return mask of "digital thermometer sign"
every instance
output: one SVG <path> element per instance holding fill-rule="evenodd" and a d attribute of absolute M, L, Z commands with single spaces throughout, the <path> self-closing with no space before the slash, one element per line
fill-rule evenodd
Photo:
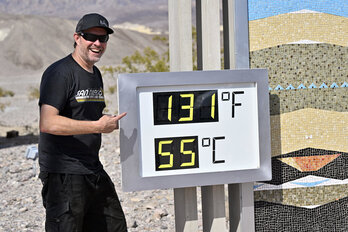
<path fill-rule="evenodd" d="M 167 92 L 157 92 L 153 93 L 154 124 L 154 125 L 169 124 L 192 123 L 199 122 L 197 123 L 206 122 L 214 122 L 218 121 L 218 106 L 216 98 L 217 90 L 209 90 L 207 91 L 201 91 Z"/>
<path fill-rule="evenodd" d="M 122 166 L 123 186 L 125 191 L 205 185 L 212 185 L 226 183 L 238 183 L 269 179 L 271 175 L 270 158 L 269 110 L 268 101 L 268 85 L 267 72 L 263 70 L 227 70 L 223 71 L 208 71 L 130 74 L 119 75 L 119 111 L 129 113 L 120 122 L 120 149 Z"/>

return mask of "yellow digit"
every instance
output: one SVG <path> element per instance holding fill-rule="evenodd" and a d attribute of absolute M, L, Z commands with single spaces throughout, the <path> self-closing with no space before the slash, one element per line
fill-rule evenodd
<path fill-rule="evenodd" d="M 184 139 L 182 140 L 181 141 L 180 152 L 185 155 L 187 155 L 191 154 L 191 162 L 186 162 L 181 164 L 181 167 L 192 166 L 194 166 L 195 162 L 195 153 L 193 151 L 189 150 L 190 151 L 184 150 L 184 147 L 185 143 L 190 143 L 194 142 L 195 139 Z"/>
<path fill-rule="evenodd" d="M 214 120 L 215 114 L 215 101 L 216 97 L 215 96 L 215 92 L 212 96 L 211 105 L 211 116 Z"/>
<path fill-rule="evenodd" d="M 159 145 L 158 149 L 159 151 L 158 153 L 162 156 L 169 156 L 169 163 L 167 164 L 163 164 L 158 167 L 159 168 L 169 168 L 173 167 L 173 154 L 172 154 L 169 152 L 162 152 L 162 146 L 165 144 L 170 144 L 174 141 L 172 140 L 166 140 L 164 141 L 160 141 L 158 147 Z"/>
<path fill-rule="evenodd" d="M 171 95 L 168 100 L 168 120 L 171 121 L 172 111 L 172 95 Z"/>
<path fill-rule="evenodd" d="M 183 109 L 189 109 L 190 111 L 189 116 L 187 117 L 183 117 L 178 120 L 181 121 L 192 121 L 193 119 L 193 114 L 194 98 L 194 94 L 181 94 L 179 95 L 183 98 L 190 98 L 190 105 L 184 105 L 180 108 Z"/>

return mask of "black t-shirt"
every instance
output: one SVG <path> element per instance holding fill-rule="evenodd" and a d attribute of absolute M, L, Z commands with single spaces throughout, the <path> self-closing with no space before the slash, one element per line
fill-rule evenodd
<path fill-rule="evenodd" d="M 46 69 L 42 77 L 40 89 L 40 96 L 39 105 L 47 104 L 52 106 L 59 110 L 59 115 L 78 120 L 90 120 L 94 121 L 102 117 L 102 112 L 105 106 L 102 77 L 99 70 L 94 66 L 94 73 L 90 73 L 85 70 L 73 59 L 71 55 L 68 56 L 56 62 Z M 99 151 L 101 144 L 101 134 L 89 134 L 66 136 L 59 136 L 41 132 L 39 143 L 39 162 L 41 171 L 58 173 L 81 174 L 88 174 L 96 172 L 102 169 L 102 165 L 99 159 Z"/>

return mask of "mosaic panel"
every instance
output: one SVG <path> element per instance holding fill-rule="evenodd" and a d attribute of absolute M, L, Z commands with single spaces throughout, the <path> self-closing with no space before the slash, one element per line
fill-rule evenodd
<path fill-rule="evenodd" d="M 296 232 L 300 231 L 307 232 L 346 232 L 348 227 L 348 197 L 335 201 L 313 209 L 309 209 L 267 202 L 259 201 L 255 202 L 255 216 L 256 231 L 261 232 L 271 232 L 275 231 L 288 232 Z"/>
<path fill-rule="evenodd" d="M 250 64 L 251 68 L 267 68 L 269 76 L 269 85 L 273 90 L 279 85 L 285 88 L 289 86 L 290 84 L 296 88 L 302 84 L 308 89 L 312 83 L 319 87 L 324 83 L 329 86 L 335 83 L 342 88 L 343 84 L 348 82 L 348 61 L 347 57 L 348 51 L 348 47 L 346 47 L 330 44 L 286 44 L 251 52 L 250 53 Z M 319 95 L 328 95 L 326 94 L 316 93 Z M 327 88 L 320 88 L 320 90 L 324 90 Z M 291 105 L 298 105 L 296 104 L 288 104 Z M 348 32 L 347 34 L 347 41 L 348 39 Z"/>
<path fill-rule="evenodd" d="M 278 115 L 271 115 L 271 145 L 272 157 L 298 150 L 304 149 L 309 147 L 318 149 L 329 150 L 334 150 L 342 152 L 348 152 L 348 129 L 346 125 L 348 124 L 348 112 L 340 112 L 317 109 L 312 108 L 308 108 Z M 300 101 L 305 98 L 298 98 L 298 101 Z M 293 101 L 289 100 L 290 104 Z"/>
<path fill-rule="evenodd" d="M 302 172 L 315 171 L 319 170 L 321 168 L 331 162 L 335 159 L 341 155 L 342 154 L 336 154 L 332 155 L 323 155 L 317 156 L 297 157 L 283 158 L 279 158 L 279 160 L 293 167 Z"/>
<path fill-rule="evenodd" d="M 341 16 L 348 17 L 348 4 L 346 0 L 304 0 L 306 1 L 300 0 L 248 0 L 249 10 L 249 20 L 252 20 L 269 17 L 280 14 L 299 11 L 305 9 L 308 11 L 313 11 L 326 13 Z"/>
<path fill-rule="evenodd" d="M 285 183 L 305 177 L 309 175 L 317 176 L 339 180 L 344 180 L 348 178 L 348 173 L 347 169 L 348 165 L 348 153 L 333 151 L 310 148 L 303 149 L 293 152 L 275 157 L 272 158 L 272 180 L 264 183 L 267 183 L 275 185 L 279 185 Z M 335 155 L 340 154 L 336 159 L 316 171 L 306 171 L 308 172 L 301 171 L 285 163 L 280 160 L 281 158 L 302 157 L 318 156 L 327 155 Z"/>
<path fill-rule="evenodd" d="M 319 13 L 300 13 L 296 14 L 292 13 L 280 15 L 258 20 L 249 21 L 250 46 L 250 50 L 253 51 L 284 44 L 293 43 L 302 44 L 323 43 L 334 44 L 342 46 L 348 46 L 348 18 L 334 15 Z"/>
<path fill-rule="evenodd" d="M 286 205 L 290 205 L 299 207 L 310 208 L 315 208 L 322 205 L 344 198 L 348 197 L 348 184 L 343 185 L 339 185 L 325 186 L 302 188 L 298 188 L 284 189 L 275 190 L 255 191 L 254 197 L 256 201 L 264 201 L 276 203 Z"/>
<path fill-rule="evenodd" d="M 272 181 L 255 183 L 254 190 L 256 231 L 348 231 L 348 107 L 348 58 L 348 20 L 342 12 L 348 2 L 341 2 L 336 15 L 314 12 L 313 10 L 329 13 L 329 9 L 319 10 L 318 5 L 331 7 L 339 2 L 333 1 L 298 1 L 294 0 L 286 1 L 261 1 L 253 0 L 249 2 L 249 8 L 256 2 L 263 2 L 264 12 L 276 11 L 270 17 L 249 22 L 250 38 L 250 60 L 251 68 L 267 68 L 269 73 L 269 79 L 271 127 L 272 171 Z M 301 10 L 295 13 L 287 13 L 296 10 Z"/>
<path fill-rule="evenodd" d="M 348 228 L 347 216 L 348 212 L 347 198 L 348 190 L 348 174 L 347 170 L 348 160 L 348 153 L 308 148 L 272 158 L 272 180 L 264 183 L 256 183 L 254 192 L 255 208 L 256 231 L 274 231 L 277 229 L 283 231 L 346 231 Z M 292 158 L 301 158 L 311 160 L 315 170 L 301 170 L 282 161 Z M 321 158 L 330 156 L 330 161 L 323 163 Z M 278 214 L 277 218 L 269 214 Z M 329 226 L 328 225 L 330 220 L 334 223 Z M 318 223 L 322 225 L 316 229 Z"/>

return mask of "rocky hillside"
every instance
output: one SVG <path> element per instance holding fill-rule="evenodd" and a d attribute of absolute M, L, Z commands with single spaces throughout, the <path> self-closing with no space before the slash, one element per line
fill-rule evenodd
<path fill-rule="evenodd" d="M 88 12 L 99 12 L 106 16 L 112 24 L 119 24 L 127 22 L 139 24 L 139 23 L 154 28 L 160 28 L 166 30 L 167 20 L 167 0 L 72 0 L 22 0 L 0 0 L 0 12 L 13 14 L 28 15 L 38 15 L 56 17 L 77 20 L 84 14 Z"/>
<path fill-rule="evenodd" d="M 21 15 L 0 14 L 0 45 L 3 51 L 0 55 L 0 75 L 22 74 L 23 73 L 40 71 L 45 68 L 54 61 L 72 52 L 73 48 L 73 35 L 77 21 L 45 16 Z M 166 46 L 162 43 L 157 41 L 153 41 L 153 36 L 119 28 L 115 28 L 115 32 L 112 36 L 108 44 L 108 48 L 101 61 L 98 65 L 114 65 L 119 64 L 124 56 L 132 54 L 136 50 L 142 51 L 145 47 L 150 46 L 160 53 L 166 51 Z"/>

